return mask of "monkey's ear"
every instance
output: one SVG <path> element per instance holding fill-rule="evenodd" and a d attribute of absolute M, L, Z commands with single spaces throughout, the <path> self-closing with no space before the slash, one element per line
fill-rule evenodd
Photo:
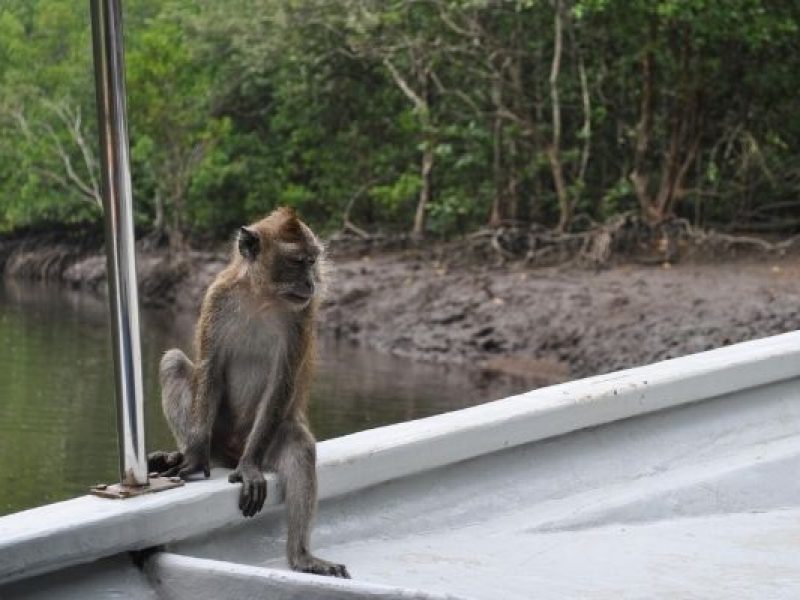
<path fill-rule="evenodd" d="M 241 255 L 246 259 L 252 261 L 258 256 L 260 249 L 260 241 L 258 235 L 253 231 L 243 226 L 238 230 L 238 248 Z"/>

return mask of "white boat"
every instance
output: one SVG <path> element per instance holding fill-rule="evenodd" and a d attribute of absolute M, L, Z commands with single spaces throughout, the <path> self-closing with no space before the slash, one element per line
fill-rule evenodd
<path fill-rule="evenodd" d="M 239 486 L 228 484 L 225 471 L 215 470 L 211 479 L 123 500 L 85 496 L 0 518 L 0 598 L 330 599 L 421 598 L 541 599 L 548 598 L 800 598 L 800 331 L 629 370 L 563 384 L 452 413 L 363 432 L 320 443 L 318 453 L 320 508 L 313 543 L 320 555 L 347 564 L 352 581 L 294 573 L 285 568 L 282 498 L 274 477 L 269 479 L 268 506 L 256 519 L 245 520 L 238 509 Z M 148 480 L 144 455 L 143 409 L 127 134 L 125 121 L 120 0 L 92 0 L 109 279 L 118 405 L 122 484 L 131 492 L 166 487 Z"/>
<path fill-rule="evenodd" d="M 274 477 L 269 480 L 269 507 L 255 519 L 244 520 L 237 508 L 239 487 L 228 483 L 224 470 L 215 470 L 210 480 L 192 482 L 181 488 L 120 501 L 87 496 L 0 518 L 0 598 L 278 598 L 282 599 L 409 598 L 543 599 L 552 598 L 800 598 L 800 331 L 614 373 L 562 384 L 451 413 L 353 434 L 319 444 L 320 507 L 312 545 L 321 556 L 346 563 L 354 579 L 340 580 L 291 572 L 285 564 L 283 510 Z"/>

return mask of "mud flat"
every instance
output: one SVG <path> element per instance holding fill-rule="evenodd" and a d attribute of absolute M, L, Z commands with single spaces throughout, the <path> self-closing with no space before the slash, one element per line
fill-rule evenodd
<path fill-rule="evenodd" d="M 324 329 L 344 338 L 373 346 L 379 350 L 424 360 L 479 363 L 494 371 L 538 373 L 547 382 L 608 372 L 800 328 L 800 260 L 791 257 L 778 260 L 741 260 L 711 264 L 690 264 L 671 267 L 621 266 L 598 272 L 572 268 L 448 268 L 424 262 L 384 256 L 341 263 L 335 267 L 330 300 L 325 312 Z"/>

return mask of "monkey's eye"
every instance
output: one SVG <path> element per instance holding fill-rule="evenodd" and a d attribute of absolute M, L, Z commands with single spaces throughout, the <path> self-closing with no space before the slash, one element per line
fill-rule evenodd
<path fill-rule="evenodd" d="M 311 266 L 316 262 L 316 258 L 308 256 L 296 256 L 291 258 L 291 261 L 295 264 L 303 266 Z"/>

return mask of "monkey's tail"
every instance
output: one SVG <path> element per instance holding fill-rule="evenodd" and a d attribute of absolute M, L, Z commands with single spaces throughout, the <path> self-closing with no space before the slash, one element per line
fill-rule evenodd
<path fill-rule="evenodd" d="M 192 383 L 195 367 L 191 360 L 179 349 L 171 349 L 166 352 L 162 358 L 160 365 L 160 379 L 162 394 L 162 406 L 165 417 L 172 431 L 181 452 L 185 452 L 187 441 L 186 436 L 190 430 L 190 417 L 192 402 Z"/>
<path fill-rule="evenodd" d="M 194 365 L 184 352 L 177 348 L 173 348 L 165 352 L 161 360 L 159 373 L 162 390 L 166 384 L 175 379 L 190 380 L 194 371 Z"/>

